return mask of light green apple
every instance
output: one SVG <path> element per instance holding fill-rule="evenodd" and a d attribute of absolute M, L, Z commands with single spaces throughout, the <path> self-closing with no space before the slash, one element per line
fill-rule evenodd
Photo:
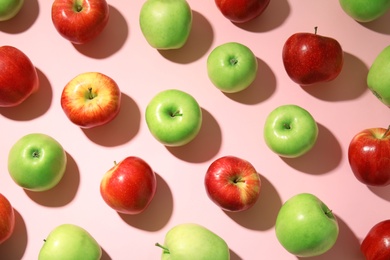
<path fill-rule="evenodd" d="M 372 21 L 384 15 L 390 8 L 390 0 L 339 0 L 340 5 L 345 13 L 351 17 L 355 20 L 359 22 L 363 22 L 363 23 Z"/>
<path fill-rule="evenodd" d="M 36 191 L 45 191 L 51 189 L 59 183 L 65 173 L 67 160 L 67 155 L 60 143 L 50 136 L 40 133 L 34 133 L 23 136 L 10 149 L 8 157 L 8 170 L 10 175 L 16 184 L 27 190 Z"/>
<path fill-rule="evenodd" d="M 184 0 L 146 0 L 142 6 L 140 11 L 139 22 L 142 33 L 149 44 L 154 48 L 163 50 L 170 49 L 179 49 L 186 43 L 191 31 L 192 23 L 192 11 L 188 3 Z"/>
<path fill-rule="evenodd" d="M 155 244 L 163 249 L 161 257 L 162 260 L 215 260 L 230 260 L 230 253 L 228 245 L 223 239 L 213 232 L 206 228 L 198 224 L 192 223 L 186 223 L 177 225 L 168 231 L 165 237 L 164 245 L 157 243 Z"/>
<path fill-rule="evenodd" d="M 0 21 L 4 21 L 9 20 L 17 15 L 22 7 L 24 3 L 24 0 L 0 0 Z"/>
<path fill-rule="evenodd" d="M 44 241 L 44 243 L 39 252 L 38 260 L 76 260 L 80 259 L 85 260 L 99 260 L 102 255 L 102 250 L 100 246 L 96 240 L 91 236 L 91 234 L 81 227 L 73 224 L 63 224 L 58 226 L 52 230 Z"/>
<path fill-rule="evenodd" d="M 257 59 L 254 53 L 246 46 L 240 43 L 234 42 L 229 42 L 220 45 L 214 48 L 209 55 L 207 61 L 207 67 L 208 77 L 215 86 L 223 92 L 230 93 L 235 93 L 246 89 L 256 78 L 258 67 Z"/>
<path fill-rule="evenodd" d="M 308 152 L 315 145 L 318 135 L 318 127 L 316 121 L 308 111 L 299 106 L 291 104 L 282 105 L 273 110 L 267 117 L 264 126 L 264 131 L 263 133 L 265 142 L 270 149 L 281 157 L 293 158 L 298 157 Z"/>
<path fill-rule="evenodd" d="M 202 123 L 202 110 L 195 98 L 189 94 L 180 90 L 174 89 L 168 89 L 161 92 L 154 96 L 147 106 L 146 108 L 145 117 L 147 125 L 151 133 L 158 141 L 167 146 L 182 146 L 193 140 L 197 135 L 200 130 Z"/>
<path fill-rule="evenodd" d="M 384 104 L 390 108 L 390 45 L 382 50 L 377 56 L 371 66 L 368 73 L 367 78 L 367 83 L 368 87 L 377 98 Z"/>

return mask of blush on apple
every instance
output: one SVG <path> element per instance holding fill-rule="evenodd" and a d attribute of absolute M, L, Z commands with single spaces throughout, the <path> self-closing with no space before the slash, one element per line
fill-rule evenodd
<path fill-rule="evenodd" d="M 7 198 L 2 194 L 0 194 L 0 244 L 1 244 L 10 238 L 13 233 L 15 225 L 15 215 L 14 210 L 11 204 Z"/>
<path fill-rule="evenodd" d="M 373 226 L 369 231 L 362 242 L 360 248 L 362 252 L 366 258 L 366 260 L 386 260 L 390 259 L 390 219 L 379 222 Z"/>

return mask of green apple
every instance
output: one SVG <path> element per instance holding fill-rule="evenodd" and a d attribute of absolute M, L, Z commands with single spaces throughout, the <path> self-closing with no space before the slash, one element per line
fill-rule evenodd
<path fill-rule="evenodd" d="M 288 104 L 277 107 L 267 117 L 264 126 L 264 138 L 267 145 L 270 149 L 281 157 L 294 158 L 301 156 L 310 150 L 316 142 L 318 134 L 318 127 L 316 122 L 310 113 L 302 107 L 292 104 Z"/>
<path fill-rule="evenodd" d="M 24 3 L 24 0 L 0 0 L 0 21 L 4 21 L 9 20 L 17 15 L 22 7 Z"/>
<path fill-rule="evenodd" d="M 17 141 L 10 149 L 8 159 L 8 170 L 10 175 L 16 184 L 27 190 L 36 191 L 43 191 L 51 189 L 59 183 L 65 173 L 67 160 L 67 155 L 60 143 L 53 138 L 45 134 L 39 133 L 33 133 L 24 136 Z"/>
<path fill-rule="evenodd" d="M 189 94 L 180 90 L 174 89 L 168 89 L 161 92 L 154 96 L 147 106 L 145 116 L 147 125 L 151 133 L 158 141 L 167 146 L 181 146 L 187 144 L 195 138 L 200 130 L 202 123 L 202 111 L 197 101 Z"/>
<path fill-rule="evenodd" d="M 363 23 L 372 21 L 384 15 L 390 8 L 390 0 L 339 0 L 340 5 L 344 12 L 355 20 L 359 22 L 363 22 Z"/>
<path fill-rule="evenodd" d="M 371 66 L 368 73 L 367 78 L 367 83 L 368 87 L 377 98 L 384 104 L 390 108 L 390 45 L 382 50 L 377 56 Z"/>
<path fill-rule="evenodd" d="M 190 33 L 192 25 L 192 11 L 188 3 L 184 0 L 146 0 L 142 6 L 140 11 L 139 22 L 142 33 L 149 44 L 154 48 L 163 50 L 168 49 L 179 49 L 186 43 Z"/>
<path fill-rule="evenodd" d="M 38 260 L 54 260 L 52 259 L 61 260 L 79 259 L 88 260 L 99 260 L 102 255 L 102 250 L 100 246 L 96 240 L 86 230 L 79 226 L 72 224 L 63 224 L 58 226 L 52 230 L 44 241 L 44 243 L 39 253 Z"/>
<path fill-rule="evenodd" d="M 258 67 L 257 59 L 253 52 L 246 46 L 240 43 L 234 42 L 229 42 L 220 45 L 214 48 L 209 55 L 207 61 L 207 67 L 208 77 L 215 86 L 223 92 L 229 93 L 233 93 L 241 91 L 247 88 L 256 78 Z"/>
<path fill-rule="evenodd" d="M 338 238 L 339 230 L 337 219 L 332 212 L 319 198 L 312 194 L 308 193 L 300 193 L 287 200 L 281 207 L 277 216 L 275 227 L 276 236 L 281 245 L 290 253 L 300 257 L 308 257 L 320 255 L 332 248 Z"/>
<path fill-rule="evenodd" d="M 164 245 L 157 243 L 155 244 L 163 249 L 161 260 L 183 260 L 181 259 L 190 260 L 230 260 L 230 253 L 228 245 L 223 239 L 213 232 L 206 228 L 198 224 L 190 223 L 186 223 L 177 225 L 168 231 L 165 237 Z"/>

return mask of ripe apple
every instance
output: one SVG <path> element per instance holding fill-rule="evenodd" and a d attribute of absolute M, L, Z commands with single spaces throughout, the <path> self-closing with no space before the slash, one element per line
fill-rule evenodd
<path fill-rule="evenodd" d="M 165 260 L 172 259 L 176 259 L 197 260 L 202 259 L 225 260 L 230 260 L 230 252 L 227 243 L 215 233 L 201 225 L 193 223 L 182 223 L 184 224 L 179 224 L 170 229 L 166 234 L 163 246 L 162 244 L 156 243 L 157 246 L 163 249 L 161 259 Z"/>
<path fill-rule="evenodd" d="M 315 145 L 318 135 L 318 127 L 316 121 L 308 111 L 299 106 L 291 104 L 282 105 L 273 110 L 267 117 L 264 126 L 264 138 L 267 145 L 272 151 L 282 157 L 293 158 L 298 157 L 308 152 Z"/>
<path fill-rule="evenodd" d="M 0 244 L 1 244 L 10 238 L 13 233 L 15 225 L 15 215 L 14 210 L 11 204 L 7 198 L 2 194 L 0 192 Z"/>
<path fill-rule="evenodd" d="M 61 97 L 61 105 L 64 112 L 71 122 L 82 128 L 92 128 L 106 124 L 112 121 L 118 114 L 120 110 L 121 98 L 121 92 L 117 84 L 113 79 L 106 75 L 98 72 L 86 72 L 78 75 L 68 82 L 64 88 Z"/>
<path fill-rule="evenodd" d="M 390 185 L 390 127 L 387 129 L 377 127 L 379 128 L 370 128 L 361 131 L 354 136 L 350 142 L 348 152 L 348 158 L 351 169 L 356 178 L 361 182 L 367 185 L 374 186 L 385 186 Z"/>
<path fill-rule="evenodd" d="M 192 25 L 192 11 L 187 1 L 183 0 L 145 0 L 140 11 L 139 22 L 142 33 L 149 45 L 156 49 L 164 50 L 169 49 L 179 49 L 186 43 L 190 33 Z"/>
<path fill-rule="evenodd" d="M 360 248 L 362 252 L 366 258 L 366 260 L 386 260 L 390 259 L 390 219 L 379 222 L 374 225 L 369 231 L 363 240 L 361 244 Z"/>
<path fill-rule="evenodd" d="M 289 77 L 296 83 L 302 86 L 310 85 L 321 82 L 327 82 L 335 79 L 340 73 L 342 69 L 344 61 L 344 53 L 341 46 L 338 41 L 333 38 L 328 37 L 317 34 L 317 27 L 315 27 L 315 33 L 296 33 L 290 36 L 286 41 L 283 47 L 282 54 L 282 58 L 285 69 Z"/>
<path fill-rule="evenodd" d="M 220 45 L 213 49 L 209 55 L 207 61 L 207 67 L 208 77 L 215 86 L 222 91 L 228 93 L 233 93 L 241 91 L 247 88 L 256 78 L 258 67 L 257 59 L 253 52 L 246 46 L 240 43 L 234 42 L 229 42 Z"/>
<path fill-rule="evenodd" d="M 103 199 L 108 205 L 119 213 L 135 215 L 144 211 L 148 206 L 152 200 L 155 194 L 157 186 L 157 183 L 155 174 L 151 167 L 142 159 L 134 156 L 129 156 L 114 166 L 103 175 L 100 186 L 100 192 Z"/>
<path fill-rule="evenodd" d="M 1 46 L 0 49 L 0 107 L 11 107 L 19 105 L 31 95 L 37 91 L 39 87 L 39 78 L 35 67 L 31 61 L 23 52 L 16 48 L 11 46 Z"/>
<path fill-rule="evenodd" d="M 374 1 L 370 0 L 339 0 L 339 4 L 345 13 L 355 20 L 363 23 L 372 21 L 384 15 L 390 8 L 390 0 L 378 0 Z"/>
<path fill-rule="evenodd" d="M 225 17 L 234 23 L 244 23 L 254 19 L 259 16 L 265 11 L 269 4 L 271 0 L 215 0 L 215 4 L 223 15 Z"/>
<path fill-rule="evenodd" d="M 10 149 L 8 159 L 8 170 L 11 177 L 15 182 L 18 185 L 27 190 L 36 191 L 45 191 L 51 189 L 59 183 L 65 173 L 67 161 L 67 155 L 60 143 L 53 138 L 45 134 L 39 133 L 31 133 L 33 134 L 28 134 L 19 139 Z"/>
<path fill-rule="evenodd" d="M 189 94 L 180 90 L 174 89 L 171 89 L 162 91 L 153 97 L 147 106 L 145 116 L 147 125 L 151 133 L 158 141 L 167 146 L 181 146 L 187 144 L 195 138 L 200 130 L 202 123 L 202 112 L 197 100 Z"/>
<path fill-rule="evenodd" d="M 261 187 L 261 180 L 259 174 L 251 163 L 243 159 L 233 156 L 224 156 L 214 161 L 209 167 L 206 173 L 204 182 L 207 194 L 210 199 L 223 210 L 235 212 L 247 210 L 253 206 L 259 198 Z"/>
<path fill-rule="evenodd" d="M 337 220 L 332 212 L 319 198 L 312 194 L 308 193 L 301 193 L 292 197 L 285 202 L 280 209 L 277 216 L 275 227 L 276 236 L 281 245 L 289 252 L 299 257 L 309 257 L 321 255 L 333 247 L 338 237 L 339 230 Z"/>
<path fill-rule="evenodd" d="M 99 260 L 102 255 L 102 250 L 100 246 L 97 241 L 93 238 L 91 234 L 83 228 L 79 226 L 72 224 L 61 224 L 52 230 L 44 241 L 44 243 L 40 251 L 38 256 L 38 260 L 67 259 Z"/>
<path fill-rule="evenodd" d="M 390 45 L 382 50 L 377 56 L 369 69 L 367 77 L 367 83 L 368 87 L 377 98 L 384 104 L 390 108 L 390 87 L 389 89 L 390 81 Z"/>
<path fill-rule="evenodd" d="M 0 21 L 4 21 L 9 20 L 17 15 L 22 7 L 24 3 L 24 0 L 1 0 L 0 3 Z"/>
<path fill-rule="evenodd" d="M 109 19 L 109 7 L 106 0 L 55 0 L 52 4 L 51 15 L 52 21 L 54 26 L 60 35 L 69 41 L 75 44 L 84 44 L 93 40 L 103 31 L 107 24 Z"/>

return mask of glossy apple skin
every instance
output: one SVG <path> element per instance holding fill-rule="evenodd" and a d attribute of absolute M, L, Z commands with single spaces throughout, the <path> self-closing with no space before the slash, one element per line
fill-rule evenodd
<path fill-rule="evenodd" d="M 390 7 L 390 0 L 378 0 L 374 1 L 370 0 L 339 0 L 340 5 L 345 13 L 351 17 L 356 21 L 364 23 L 372 21 L 377 19 L 384 15 L 388 11 Z"/>
<path fill-rule="evenodd" d="M 247 210 L 253 206 L 257 201 L 260 195 L 261 187 L 261 180 L 258 173 L 251 163 L 246 160 L 233 156 L 223 156 L 211 163 L 206 173 L 204 182 L 207 194 L 210 199 L 223 210 L 235 212 Z"/>
<path fill-rule="evenodd" d="M 22 7 L 24 3 L 24 0 L 1 0 L 0 3 L 0 21 L 6 21 L 11 19 L 17 15 Z"/>
<path fill-rule="evenodd" d="M 113 79 L 106 75 L 98 72 L 87 72 L 78 75 L 68 82 L 64 88 L 61 97 L 61 106 L 64 112 L 71 122 L 82 128 L 92 128 L 106 124 L 112 121 L 118 114 L 120 110 L 121 98 L 121 92 L 117 84 Z"/>
<path fill-rule="evenodd" d="M 366 260 L 386 260 L 390 259 L 390 219 L 379 222 L 373 226 L 369 231 L 363 240 L 361 244 L 360 248 L 362 252 L 366 258 Z"/>
<path fill-rule="evenodd" d="M 149 205 L 155 194 L 157 187 L 156 175 L 150 166 L 141 158 L 133 156 L 129 156 L 114 166 L 108 171 L 104 175 L 101 181 L 100 188 L 100 192 L 103 199 L 110 207 L 120 213 L 132 215 L 138 214 L 144 211 Z"/>
<path fill-rule="evenodd" d="M 223 92 L 230 93 L 235 93 L 243 90 L 250 86 L 257 76 L 258 65 L 256 56 L 248 47 L 240 43 L 234 42 L 227 42 L 214 48 L 209 55 L 207 61 L 207 68 L 208 76 L 213 85 L 215 86 Z"/>
<path fill-rule="evenodd" d="M 75 44 L 84 44 L 96 38 L 103 31 L 107 24 L 109 19 L 109 7 L 106 0 L 54 0 L 51 11 L 52 23 L 60 35 L 69 41 Z"/>
<path fill-rule="evenodd" d="M 0 244 L 1 244 L 10 238 L 13 233 L 15 225 L 15 215 L 14 210 L 11 204 L 7 198 L 2 194 L 0 194 Z"/>
<path fill-rule="evenodd" d="M 300 193 L 292 197 L 285 202 L 280 209 L 276 219 L 275 230 L 277 238 L 281 245 L 290 253 L 299 257 L 309 257 L 321 255 L 331 249 L 337 240 L 339 232 L 338 222 L 331 210 L 319 198 L 312 194 L 308 193 Z"/>
<path fill-rule="evenodd" d="M 384 128 L 369 128 L 371 129 L 366 129 L 356 134 L 350 142 L 348 150 L 348 158 L 351 169 L 357 179 L 364 184 L 371 186 L 385 186 L 390 185 L 390 134 L 388 130 Z"/>
<path fill-rule="evenodd" d="M 29 58 L 20 50 L 12 46 L 1 46 L 0 49 L 0 107 L 13 107 L 20 104 L 39 89 L 39 78 L 35 67 Z"/>
<path fill-rule="evenodd" d="M 282 58 L 285 69 L 289 77 L 296 83 L 302 86 L 312 85 L 312 84 L 334 80 L 340 73 L 343 67 L 344 59 L 344 53 L 341 46 L 337 40 L 329 37 L 319 35 L 316 33 L 295 33 L 288 38 L 285 43 L 282 50 Z"/>
<path fill-rule="evenodd" d="M 271 0 L 215 0 L 215 4 L 223 15 L 229 20 L 234 23 L 245 23 L 250 21 L 261 15 L 265 11 L 269 4 Z"/>

